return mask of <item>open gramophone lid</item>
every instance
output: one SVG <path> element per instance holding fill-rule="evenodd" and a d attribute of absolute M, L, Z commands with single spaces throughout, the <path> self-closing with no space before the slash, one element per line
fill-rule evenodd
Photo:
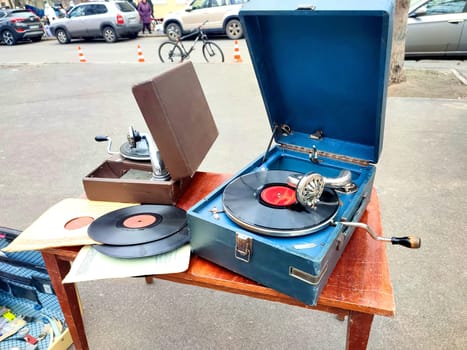
<path fill-rule="evenodd" d="M 173 180 L 192 176 L 197 170 L 218 135 L 218 131 L 198 77 L 191 62 L 187 61 L 173 67 L 150 80 L 133 86 L 132 91 L 141 112 L 145 120 L 149 130 L 159 150 L 161 157 Z"/>

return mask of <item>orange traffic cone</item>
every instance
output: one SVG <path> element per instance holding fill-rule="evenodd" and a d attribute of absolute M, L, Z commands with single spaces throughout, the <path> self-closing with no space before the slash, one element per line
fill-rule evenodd
<path fill-rule="evenodd" d="M 138 62 L 145 62 L 144 56 L 140 44 L 138 44 L 137 54 L 138 58 Z"/>
<path fill-rule="evenodd" d="M 238 42 L 238 40 L 235 40 L 234 45 L 234 59 L 233 57 L 234 62 L 241 62 L 243 61 L 241 57 Z"/>
<path fill-rule="evenodd" d="M 78 52 L 79 58 L 79 62 L 84 63 L 88 62 L 87 61 L 82 50 L 80 46 L 78 46 Z"/>

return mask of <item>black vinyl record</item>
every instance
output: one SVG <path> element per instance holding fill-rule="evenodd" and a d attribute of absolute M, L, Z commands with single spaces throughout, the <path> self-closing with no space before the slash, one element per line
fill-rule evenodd
<path fill-rule="evenodd" d="M 120 154 L 125 158 L 138 161 L 146 161 L 150 160 L 150 158 L 149 149 L 145 146 L 140 146 L 135 148 L 130 146 L 131 145 L 127 142 L 123 144 L 122 144 L 120 148 Z"/>
<path fill-rule="evenodd" d="M 116 210 L 106 214 L 96 219 L 88 228 L 88 235 L 93 239 L 98 242 L 111 245 L 131 245 L 152 242 L 169 236 L 181 230 L 186 224 L 186 212 L 183 210 L 174 206 L 166 205 L 137 205 Z"/>
<path fill-rule="evenodd" d="M 325 189 L 318 203 L 315 208 L 306 208 L 297 202 L 295 195 L 295 189 L 287 185 L 287 177 L 298 173 L 281 170 L 270 170 L 250 173 L 240 176 L 227 185 L 223 193 L 223 201 L 224 209 L 229 218 L 242 227 L 253 232 L 271 236 L 288 237 L 304 235 L 314 232 L 328 225 L 337 213 L 339 202 L 336 192 L 331 189 Z"/>
<path fill-rule="evenodd" d="M 174 250 L 189 242 L 190 240 L 190 235 L 188 227 L 184 227 L 183 229 L 165 238 L 151 242 L 140 244 L 123 246 L 107 245 L 94 245 L 93 247 L 99 252 L 105 255 L 118 258 L 138 258 L 159 255 Z"/>

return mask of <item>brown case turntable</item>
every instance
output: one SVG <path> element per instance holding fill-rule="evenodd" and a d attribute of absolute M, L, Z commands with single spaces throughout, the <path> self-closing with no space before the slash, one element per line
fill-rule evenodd
<path fill-rule="evenodd" d="M 126 159 L 119 155 L 112 156 L 84 178 L 83 183 L 86 195 L 91 200 L 98 200 L 139 203 L 174 204 L 180 197 L 189 185 L 193 176 L 217 137 L 218 131 L 213 118 L 205 96 L 192 63 L 188 62 L 178 65 L 148 81 L 133 86 L 132 91 L 150 132 L 158 148 L 162 159 L 171 176 L 169 180 L 153 180 L 129 176 L 134 171 L 152 172 L 151 163 Z"/>

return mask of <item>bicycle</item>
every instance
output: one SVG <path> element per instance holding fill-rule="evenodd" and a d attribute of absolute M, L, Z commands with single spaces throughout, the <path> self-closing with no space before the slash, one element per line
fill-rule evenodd
<path fill-rule="evenodd" d="M 175 42 L 171 41 L 163 42 L 159 47 L 158 51 L 159 57 L 162 62 L 182 62 L 186 59 L 188 59 L 196 44 L 200 39 L 203 43 L 202 48 L 202 52 L 206 62 L 224 62 L 224 54 L 220 47 L 215 43 L 208 40 L 207 35 L 203 32 L 202 27 L 208 21 L 205 21 L 191 33 L 181 37 L 178 37 Z M 182 40 L 197 35 L 188 51 L 183 44 Z"/>

